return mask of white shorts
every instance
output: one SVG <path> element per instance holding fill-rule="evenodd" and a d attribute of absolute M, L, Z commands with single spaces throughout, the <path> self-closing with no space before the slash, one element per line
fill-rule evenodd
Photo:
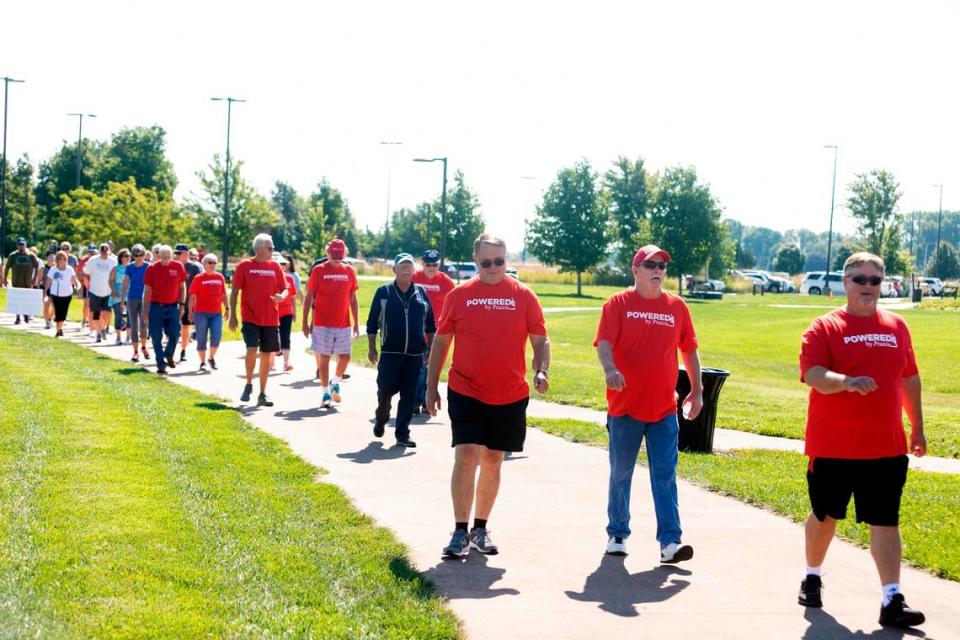
<path fill-rule="evenodd" d="M 311 343 L 311 347 L 314 353 L 322 355 L 350 355 L 352 350 L 352 329 L 349 327 L 342 328 L 322 327 L 314 326 L 312 330 Z"/>

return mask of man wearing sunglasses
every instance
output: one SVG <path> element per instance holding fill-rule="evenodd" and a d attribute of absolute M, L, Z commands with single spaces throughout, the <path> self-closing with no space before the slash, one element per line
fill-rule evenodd
<path fill-rule="evenodd" d="M 902 317 L 878 308 L 885 263 L 876 255 L 863 252 L 851 255 L 843 265 L 843 283 L 846 294 L 846 305 L 816 319 L 803 335 L 800 356 L 800 379 L 811 387 L 806 428 L 805 453 L 810 459 L 807 476 L 812 511 L 805 524 L 806 569 L 798 598 L 801 606 L 822 607 L 821 567 L 834 534 L 837 520 L 844 519 L 851 496 L 854 500 L 856 520 L 870 525 L 870 550 L 878 570 L 882 591 L 879 624 L 904 628 L 923 624 L 925 615 L 907 606 L 900 590 L 901 539 L 899 529 L 899 507 L 908 467 L 908 446 L 901 414 L 905 410 L 911 424 L 909 450 L 918 457 L 927 453 L 921 404 L 921 383 L 909 330 Z"/>
<path fill-rule="evenodd" d="M 455 457 L 451 486 L 455 525 L 450 543 L 443 550 L 444 556 L 455 558 L 466 556 L 472 548 L 483 554 L 494 555 L 499 551 L 487 532 L 487 522 L 497 496 L 504 451 L 522 451 L 526 430 L 526 410 L 530 393 L 526 379 L 525 346 L 528 338 L 533 348 L 534 388 L 541 394 L 547 392 L 550 355 L 542 309 L 534 293 L 524 285 L 506 275 L 506 247 L 503 239 L 484 233 L 475 241 L 473 257 L 479 268 L 478 276 L 455 288 L 446 297 L 429 361 L 426 400 L 428 412 L 434 417 L 442 406 L 438 390 L 439 377 L 452 340 L 454 347 L 453 359 L 448 378 L 448 406 Z M 473 529 L 467 531 L 471 507 L 474 513 Z"/>
<path fill-rule="evenodd" d="M 630 536 L 630 501 L 632 477 L 641 443 L 646 437 L 651 488 L 657 523 L 656 537 L 661 551 L 661 563 L 675 563 L 693 558 L 693 547 L 682 544 L 676 478 L 678 455 L 678 433 L 676 382 L 678 374 L 677 351 L 681 353 L 691 384 L 691 390 L 683 402 L 684 417 L 694 419 L 702 408 L 701 366 L 697 349 L 698 345 L 689 310 L 682 299 L 663 290 L 670 254 L 655 245 L 647 245 L 637 250 L 631 268 L 635 281 L 634 287 L 614 295 L 604 304 L 594 345 L 605 376 L 607 389 L 610 473 L 608 495 L 607 554 L 627 555 L 625 540 Z"/>
<path fill-rule="evenodd" d="M 447 295 L 456 285 L 450 277 L 439 270 L 440 252 L 434 249 L 429 249 L 423 253 L 421 257 L 422 269 L 416 272 L 413 277 L 413 283 L 421 286 L 427 292 L 435 318 L 439 318 L 442 312 L 444 301 Z M 425 399 L 427 363 L 429 358 L 429 345 L 425 352 L 417 386 L 414 410 L 414 415 L 418 415 L 426 411 L 426 403 Z"/>

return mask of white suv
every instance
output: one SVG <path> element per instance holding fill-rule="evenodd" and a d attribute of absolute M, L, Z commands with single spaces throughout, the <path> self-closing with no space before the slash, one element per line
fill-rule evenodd
<path fill-rule="evenodd" d="M 922 289 L 923 295 L 930 296 L 939 296 L 943 294 L 944 284 L 939 278 L 929 277 L 921 277 L 919 280 L 919 285 Z"/>
<path fill-rule="evenodd" d="M 825 273 L 821 271 L 806 273 L 804 278 L 801 283 L 800 290 L 800 294 L 818 295 L 822 295 L 826 289 L 828 282 L 830 291 L 835 295 L 845 295 L 842 279 L 842 271 L 831 272 L 825 281 Z"/>

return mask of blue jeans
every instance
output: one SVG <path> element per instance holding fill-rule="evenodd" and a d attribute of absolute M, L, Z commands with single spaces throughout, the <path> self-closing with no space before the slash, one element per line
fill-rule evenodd
<path fill-rule="evenodd" d="M 642 422 L 627 416 L 608 416 L 610 474 L 608 500 L 608 522 L 607 530 L 608 536 L 627 538 L 630 534 L 630 498 L 632 478 L 642 440 L 646 435 L 650 479 L 657 524 L 656 538 L 662 547 L 675 542 L 681 542 L 681 532 L 676 481 L 676 469 L 678 458 L 678 438 L 679 428 L 676 414 L 672 414 L 657 422 Z"/>
<path fill-rule="evenodd" d="M 219 347 L 222 337 L 222 328 L 223 318 L 222 313 L 194 312 L 194 318 L 198 353 L 207 351 L 207 335 L 209 330 L 210 347 Z"/>
<path fill-rule="evenodd" d="M 148 314 L 149 333 L 153 344 L 158 370 L 163 371 L 167 368 L 164 359 L 172 359 L 180 337 L 180 320 L 179 307 L 177 303 L 166 304 L 151 302 Z M 164 351 L 162 342 L 165 333 L 168 339 L 166 350 Z"/>

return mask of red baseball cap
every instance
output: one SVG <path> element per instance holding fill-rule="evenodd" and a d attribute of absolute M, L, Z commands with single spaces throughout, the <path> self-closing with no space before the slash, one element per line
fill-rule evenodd
<path fill-rule="evenodd" d="M 635 255 L 632 262 L 632 266 L 638 266 L 641 262 L 652 259 L 658 256 L 662 257 L 664 261 L 669 262 L 672 260 L 671 255 L 666 251 L 653 244 L 649 244 L 639 249 Z"/>
<path fill-rule="evenodd" d="M 336 260 L 340 260 L 345 257 L 347 248 L 343 240 L 339 239 L 334 239 L 330 241 L 326 247 L 326 251 L 330 259 Z"/>

